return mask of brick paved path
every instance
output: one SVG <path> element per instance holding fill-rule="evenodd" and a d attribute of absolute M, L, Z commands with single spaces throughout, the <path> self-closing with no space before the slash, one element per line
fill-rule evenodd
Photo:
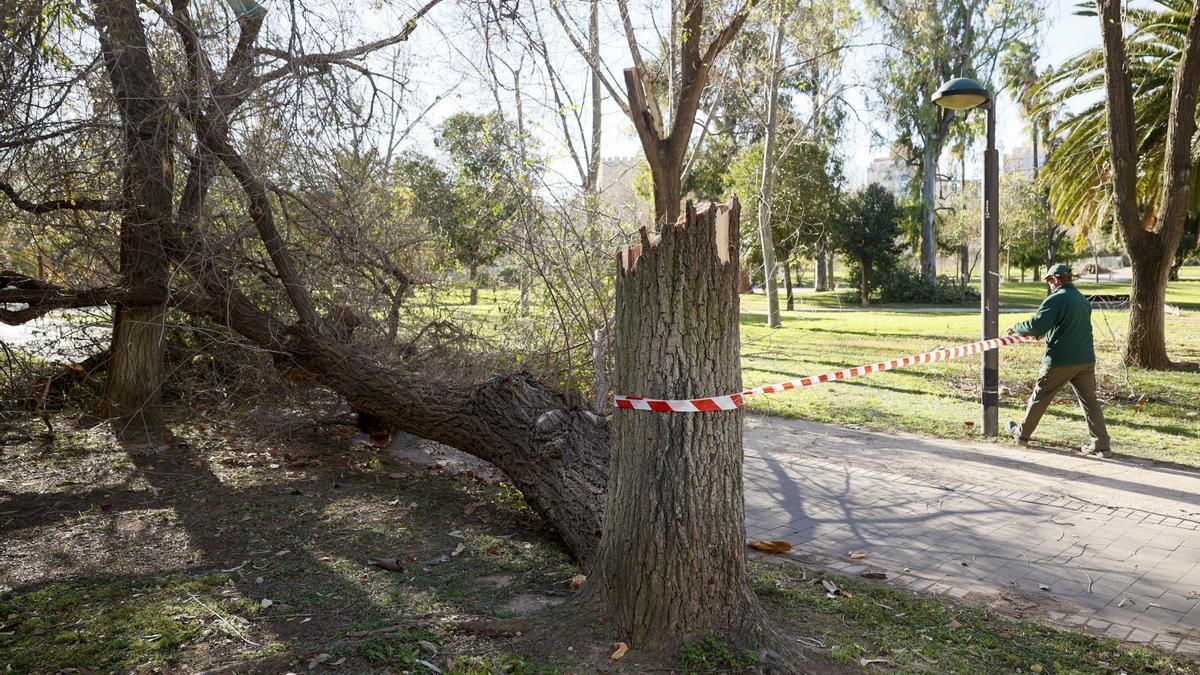
<path fill-rule="evenodd" d="M 789 540 L 796 556 L 853 575 L 870 568 L 887 572 L 890 584 L 986 603 L 1009 615 L 1036 617 L 1056 624 L 1181 653 L 1200 653 L 1200 473 L 1128 458 L 1092 459 L 1045 450 L 863 431 L 813 423 L 747 415 L 745 478 L 748 537 Z M 863 560 L 848 560 L 849 551 L 865 551 Z"/>

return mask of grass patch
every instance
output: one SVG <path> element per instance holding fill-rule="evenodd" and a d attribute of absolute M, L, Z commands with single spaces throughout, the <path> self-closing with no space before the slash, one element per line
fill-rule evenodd
<path fill-rule="evenodd" d="M 0 600 L 0 666 L 10 672 L 54 672 L 64 668 L 95 669 L 108 672 L 141 670 L 154 665 L 173 665 L 180 649 L 197 639 L 216 633 L 239 640 L 258 608 L 225 585 L 230 576 L 219 572 L 194 575 L 167 575 L 136 581 L 51 583 L 39 589 Z"/>
<path fill-rule="evenodd" d="M 753 668 L 758 662 L 758 655 L 750 651 L 736 651 L 717 636 L 710 636 L 687 644 L 680 649 L 679 657 L 682 673 L 721 673 L 740 672 Z"/>
<path fill-rule="evenodd" d="M 1128 649 L 1116 641 L 1062 631 L 1030 621 L 1015 621 L 986 608 L 980 608 L 893 590 L 887 587 L 838 576 L 827 577 L 851 595 L 831 598 L 811 571 L 794 564 L 755 561 L 750 568 L 754 590 L 777 619 L 793 627 L 797 633 L 815 638 L 812 649 L 844 665 L 906 673 L 926 672 L 957 673 L 1167 673 L 1192 675 L 1200 672 L 1200 666 L 1194 661 L 1171 657 L 1146 649 Z"/>

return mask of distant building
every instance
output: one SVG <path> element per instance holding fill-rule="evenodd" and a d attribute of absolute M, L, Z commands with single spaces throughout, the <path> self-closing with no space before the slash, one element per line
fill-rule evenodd
<path fill-rule="evenodd" d="M 901 197 L 907 194 L 909 184 L 914 176 L 914 171 L 895 152 L 888 155 L 875 158 L 867 169 L 867 184 L 877 183 L 881 185 L 896 197 Z"/>
<path fill-rule="evenodd" d="M 1013 149 L 1011 152 L 1004 155 L 1003 170 L 1006 173 L 1024 173 L 1030 175 L 1034 174 L 1034 154 L 1031 146 L 1020 146 Z"/>

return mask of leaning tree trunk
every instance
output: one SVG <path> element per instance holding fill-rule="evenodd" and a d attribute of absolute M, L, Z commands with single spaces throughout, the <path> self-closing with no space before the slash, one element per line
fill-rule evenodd
<path fill-rule="evenodd" d="M 478 282 L 477 278 L 478 274 L 478 270 L 477 266 L 473 265 L 469 267 L 469 279 L 470 289 L 469 304 L 473 306 L 478 304 Z"/>
<path fill-rule="evenodd" d="M 1161 254 L 1158 258 L 1151 256 L 1131 255 L 1132 275 L 1129 328 L 1124 357 L 1125 363 L 1145 368 L 1164 369 L 1171 365 L 1165 346 L 1165 313 L 1164 309 L 1166 288 L 1170 269 L 1170 260 Z"/>
<path fill-rule="evenodd" d="M 739 642 L 757 642 L 765 623 L 747 583 L 742 475 L 742 411 L 737 409 L 717 412 L 676 414 L 621 409 L 614 413 L 615 437 L 605 520 L 591 591 L 601 599 L 620 634 L 636 648 L 662 648 L 711 633 L 724 634 Z M 651 242 L 643 229 L 643 244 L 624 251 L 616 288 L 617 392 L 674 399 L 737 393 L 742 387 L 739 359 L 738 206 L 735 199 L 730 205 L 687 206 L 677 223 Z"/>

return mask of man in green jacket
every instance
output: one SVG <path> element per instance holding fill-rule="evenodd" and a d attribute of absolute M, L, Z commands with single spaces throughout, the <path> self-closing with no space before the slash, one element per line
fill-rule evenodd
<path fill-rule="evenodd" d="M 1050 268 L 1045 279 L 1052 291 L 1043 301 L 1034 316 L 1009 328 L 1007 333 L 1046 338 L 1046 349 L 1042 368 L 1029 400 L 1022 424 L 1010 421 L 1006 427 L 1018 444 L 1025 446 L 1055 395 L 1063 386 L 1069 383 L 1079 399 L 1092 441 L 1080 450 L 1084 455 L 1111 456 L 1110 441 L 1096 392 L 1095 361 L 1092 331 L 1090 302 L 1073 286 L 1071 267 L 1060 262 Z"/>

